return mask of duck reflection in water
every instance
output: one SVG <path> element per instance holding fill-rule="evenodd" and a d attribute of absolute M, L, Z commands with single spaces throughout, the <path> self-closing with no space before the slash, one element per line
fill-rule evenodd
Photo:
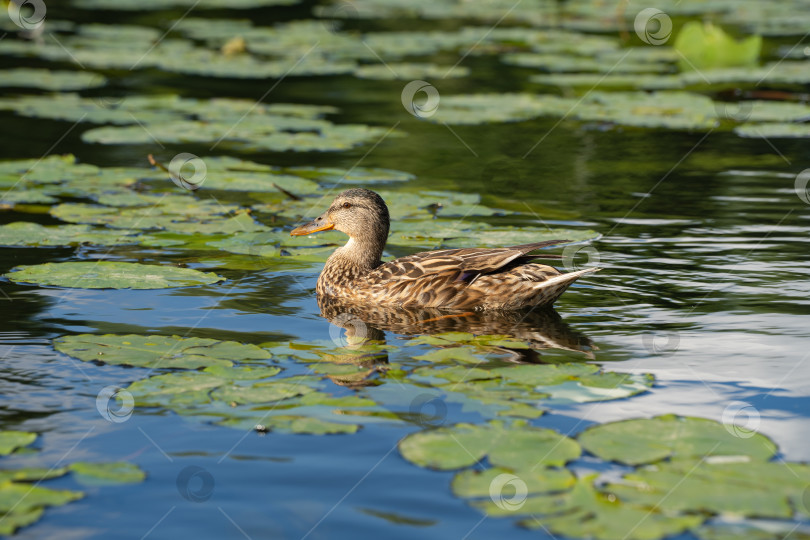
<path fill-rule="evenodd" d="M 466 332 L 477 336 L 486 335 L 505 336 L 528 344 L 528 349 L 496 347 L 499 351 L 509 354 L 505 360 L 518 363 L 543 363 L 539 350 L 556 349 L 582 353 L 584 361 L 593 359 L 596 348 L 586 336 L 571 329 L 554 309 L 548 308 L 526 311 L 486 311 L 451 313 L 436 309 L 414 309 L 356 304 L 332 297 L 318 296 L 318 303 L 323 317 L 336 327 L 345 328 L 347 359 L 352 348 L 358 349 L 357 362 L 368 362 L 371 357 L 381 361 L 380 352 L 358 351 L 366 344 L 372 342 L 385 342 L 385 331 L 407 336 L 442 334 L 450 332 Z"/>

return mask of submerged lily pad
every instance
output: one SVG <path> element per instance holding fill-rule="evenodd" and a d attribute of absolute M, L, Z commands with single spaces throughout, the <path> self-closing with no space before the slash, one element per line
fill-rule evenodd
<path fill-rule="evenodd" d="M 216 283 L 225 279 L 213 273 L 178 267 L 150 265 L 137 263 L 106 261 L 72 262 L 48 263 L 37 265 L 25 265 L 16 267 L 3 276 L 14 282 L 74 288 L 97 289 L 157 289 L 192 286 Z"/>
<path fill-rule="evenodd" d="M 536 466 L 559 466 L 579 457 L 581 450 L 576 442 L 552 430 L 532 427 L 524 421 L 517 420 L 510 424 L 499 421 L 492 421 L 485 425 L 463 424 L 410 434 L 399 443 L 399 449 L 404 458 L 420 466 L 443 470 L 457 469 L 473 465 L 486 456 L 493 465 L 513 469 L 529 469 Z"/>
<path fill-rule="evenodd" d="M 178 336 L 140 335 L 103 335 L 83 334 L 58 338 L 54 342 L 56 350 L 84 361 L 104 362 L 108 364 L 155 368 L 178 368 L 195 369 L 203 367 L 216 366 L 231 367 L 234 361 L 255 360 L 262 360 L 270 358 L 270 353 L 254 345 L 203 338 L 182 338 Z M 218 376 L 227 376 L 228 371 L 214 371 L 211 376 L 223 381 L 228 380 Z"/>
<path fill-rule="evenodd" d="M 68 466 L 69 470 L 74 473 L 77 480 L 81 483 L 87 485 L 109 485 L 133 483 L 137 483 L 143 481 L 147 475 L 136 465 L 125 462 L 104 463 L 76 462 Z"/>
<path fill-rule="evenodd" d="M 758 433 L 750 433 L 748 437 L 739 437 L 723 425 L 711 420 L 671 415 L 666 415 L 647 419 L 635 419 L 594 426 L 581 433 L 577 439 L 584 449 L 602 459 L 616 461 L 633 465 L 656 462 L 666 458 L 679 458 L 713 456 L 746 456 L 756 460 L 767 460 L 775 454 L 776 446 L 766 437 Z"/>

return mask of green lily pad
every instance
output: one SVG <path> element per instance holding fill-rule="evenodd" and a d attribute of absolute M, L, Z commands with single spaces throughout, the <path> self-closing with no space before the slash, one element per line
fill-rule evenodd
<path fill-rule="evenodd" d="M 359 424 L 331 422 L 318 418 L 303 416 L 294 416 L 280 415 L 269 417 L 269 423 L 264 426 L 269 428 L 274 431 L 284 431 L 293 433 L 318 435 L 347 433 L 346 434 L 356 433 L 359 429 Z"/>
<path fill-rule="evenodd" d="M 59 94 L 52 96 L 28 96 L 11 99 L 0 98 L 0 110 L 11 110 L 25 116 L 56 119 L 77 122 L 108 123 L 117 125 L 90 129 L 81 135 L 85 142 L 108 144 L 124 144 L 215 143 L 248 150 L 297 151 L 338 151 L 378 140 L 389 134 L 389 129 L 353 124 L 336 125 L 322 118 L 324 112 L 333 110 L 315 106 L 278 104 L 266 105 L 249 100 L 220 99 L 200 100 L 175 96 L 129 96 L 116 107 L 103 107 L 98 105 L 98 98 L 86 98 L 71 94 Z M 164 41 L 158 50 L 166 46 Z"/>
<path fill-rule="evenodd" d="M 720 27 L 708 22 L 703 23 L 694 21 L 690 21 L 681 28 L 674 42 L 674 47 L 680 54 L 679 64 L 682 71 L 689 71 L 724 67 L 751 66 L 756 65 L 762 46 L 762 36 L 752 36 L 737 42 Z"/>
<path fill-rule="evenodd" d="M 723 424 L 706 419 L 665 415 L 647 419 L 635 419 L 594 426 L 581 433 L 577 438 L 585 450 L 603 459 L 634 465 L 659 461 L 663 459 L 711 456 L 747 456 L 755 460 L 767 460 L 775 454 L 776 446 L 766 437 L 758 433 L 752 433 L 746 438 L 736 436 L 732 430 L 727 430 Z"/>
<path fill-rule="evenodd" d="M 522 121 L 542 116 L 569 118 L 585 121 L 614 123 L 619 125 L 652 128 L 687 129 L 709 129 L 717 126 L 717 113 L 711 98 L 697 94 L 684 92 L 603 92 L 595 91 L 578 100 L 548 95 L 516 94 L 443 95 L 438 112 L 428 120 L 453 124 L 476 124 L 490 122 Z"/>
<path fill-rule="evenodd" d="M 41 517 L 44 511 L 42 508 L 33 508 L 26 511 L 16 511 L 5 514 L 0 522 L 0 534 L 5 535 L 11 535 L 19 528 L 25 527 L 38 521 Z M 0 486 L 5 485 L 0 483 Z"/>
<path fill-rule="evenodd" d="M 706 519 L 702 516 L 679 515 L 672 516 L 659 511 L 654 505 L 650 508 L 626 504 L 622 501 L 599 492 L 592 485 L 593 477 L 577 479 L 573 489 L 559 493 L 532 496 L 525 499 L 520 506 L 497 504 L 501 501 L 489 500 L 473 504 L 488 515 L 501 517 L 519 515 L 532 516 L 520 524 L 533 529 L 543 529 L 548 533 L 573 538 L 590 538 L 598 540 L 624 539 L 629 540 L 647 540 L 676 535 L 702 523 Z"/>
<path fill-rule="evenodd" d="M 485 362 L 485 358 L 476 355 L 477 351 L 474 347 L 452 347 L 433 350 L 425 354 L 413 357 L 416 360 L 422 360 L 432 362 L 449 362 L 447 361 L 475 364 Z"/>
<path fill-rule="evenodd" d="M 749 138 L 760 138 L 764 139 L 777 138 L 805 138 L 810 137 L 810 124 L 805 123 L 771 122 L 767 123 L 747 123 L 737 127 L 734 131 L 738 136 Z"/>
<path fill-rule="evenodd" d="M 17 266 L 3 276 L 14 282 L 75 288 L 96 289 L 157 289 L 211 284 L 224 280 L 221 276 L 192 269 L 167 266 L 148 265 L 136 263 L 107 261 L 69 262 Z"/>
<path fill-rule="evenodd" d="M 7 481 L 22 482 L 40 481 L 63 476 L 68 473 L 68 467 L 53 467 L 48 469 L 42 468 L 5 469 L 0 469 L 0 483 Z"/>
<path fill-rule="evenodd" d="M 399 79 L 409 81 L 417 79 L 440 79 L 446 76 L 454 78 L 467 77 L 470 73 L 470 69 L 463 66 L 443 66 L 426 63 L 396 63 L 391 62 L 384 64 L 360 65 L 352 72 L 356 77 L 364 79 L 395 80 Z"/>
<path fill-rule="evenodd" d="M 209 373 L 214 376 L 229 380 L 258 380 L 274 376 L 281 372 L 281 368 L 273 366 L 248 366 L 230 367 L 218 364 L 205 367 L 204 372 Z"/>
<path fill-rule="evenodd" d="M 22 521 L 29 523 L 37 519 L 29 515 L 46 506 L 61 506 L 75 500 L 81 499 L 84 495 L 80 492 L 65 490 L 58 490 L 37 486 L 32 486 L 28 484 L 5 481 L 0 484 L 0 514 L 15 516 L 23 515 Z"/>
<path fill-rule="evenodd" d="M 506 93 L 498 94 L 442 95 L 436 114 L 428 118 L 430 121 L 443 122 L 450 124 L 478 124 L 494 122 L 511 122 L 522 121 L 544 116 L 556 116 L 573 107 L 576 102 L 568 99 L 548 94 L 544 95 Z"/>
<path fill-rule="evenodd" d="M 485 425 L 459 424 L 444 428 L 419 432 L 409 435 L 399 443 L 399 449 L 405 459 L 420 466 L 443 470 L 457 469 L 473 465 L 486 456 L 493 465 L 513 469 L 528 469 L 538 466 L 560 466 L 580 456 L 581 449 L 576 442 L 551 430 L 531 427 L 525 421 L 517 420 L 508 425 L 500 421 L 492 421 Z"/>
<path fill-rule="evenodd" d="M 292 397 L 303 395 L 314 391 L 314 389 L 303 384 L 288 383 L 283 380 L 274 381 L 254 384 L 249 386 L 243 385 L 231 385 L 219 387 L 212 393 L 212 397 L 225 402 L 241 404 L 250 403 L 266 403 L 280 401 Z"/>
<path fill-rule="evenodd" d="M 409 181 L 415 179 L 414 175 L 406 172 L 388 169 L 355 167 L 348 170 L 338 168 L 322 167 L 293 167 L 285 169 L 285 171 L 295 175 L 316 180 L 320 182 L 345 182 L 351 184 L 371 184 L 393 182 L 400 182 Z"/>
<path fill-rule="evenodd" d="M 13 452 L 18 448 L 21 448 L 33 443 L 37 436 L 35 433 L 25 432 L 19 431 L 8 430 L 4 431 L 0 431 L 0 455 L 7 455 Z"/>
<path fill-rule="evenodd" d="M 526 494 L 555 492 L 570 489 L 575 484 L 575 476 L 567 469 L 539 467 L 535 469 L 531 469 L 511 471 L 504 468 L 495 467 L 481 471 L 470 469 L 461 471 L 455 475 L 452 481 L 451 488 L 454 494 L 459 497 L 490 497 L 493 483 L 498 476 L 508 474 L 517 477 L 526 487 Z"/>
<path fill-rule="evenodd" d="M 96 245 L 118 245 L 132 243 L 137 243 L 141 240 L 131 235 L 136 231 L 102 229 L 83 225 L 44 226 L 36 223 L 28 222 L 15 222 L 0 226 L 0 245 L 11 246 L 73 246 L 86 243 Z"/>
<path fill-rule="evenodd" d="M 153 368 L 180 368 L 193 369 L 212 366 L 232 367 L 233 361 L 262 360 L 270 358 L 270 353 L 254 345 L 203 338 L 182 338 L 178 336 L 108 335 L 81 334 L 72 336 L 64 336 L 53 341 L 56 350 L 84 361 L 97 361 L 117 365 L 126 365 Z M 217 377 L 222 371 L 213 370 L 211 377 L 223 381 L 227 379 Z M 225 369 L 230 378 L 235 373 Z M 259 374 L 267 373 L 260 370 Z"/>
<path fill-rule="evenodd" d="M 228 383 L 227 379 L 220 378 L 209 373 L 190 371 L 186 371 L 153 376 L 139 381 L 135 381 L 125 389 L 132 394 L 136 406 L 154 407 L 158 406 L 173 409 L 181 409 L 211 402 L 209 392 L 213 389 Z"/>
<path fill-rule="evenodd" d="M 87 485 L 111 485 L 133 483 L 138 483 L 144 480 L 147 475 L 136 465 L 125 462 L 103 463 L 76 462 L 69 465 L 68 467 L 80 483 Z"/>
<path fill-rule="evenodd" d="M 4 191 L 0 190 L 0 206 L 16 204 L 51 204 L 57 202 L 57 199 L 48 194 L 45 190 L 28 188 L 24 190 L 20 189 Z"/>
<path fill-rule="evenodd" d="M 27 88 L 37 88 L 45 90 L 81 90 L 104 86 L 107 81 L 103 76 L 85 71 L 56 71 L 44 69 L 26 68 L 4 69 L 0 78 L 0 87 Z"/>
<path fill-rule="evenodd" d="M 810 513 L 801 500 L 810 482 L 810 467 L 804 464 L 796 464 L 759 462 L 755 459 L 743 460 L 709 458 L 705 459 L 679 459 L 642 468 L 624 477 L 622 483 L 608 484 L 605 489 L 625 501 L 640 505 L 655 505 L 665 512 L 703 512 L 765 518 L 791 518 L 796 510 L 807 518 Z"/>
<path fill-rule="evenodd" d="M 130 0 L 76 0 L 75 5 L 80 8 L 91 10 L 101 9 L 106 10 L 149 11 L 164 9 L 185 8 L 191 9 L 197 7 L 201 9 L 254 9 L 258 7 L 271 6 L 291 5 L 297 3 L 297 0 L 238 0 L 234 1 L 222 0 Z"/>

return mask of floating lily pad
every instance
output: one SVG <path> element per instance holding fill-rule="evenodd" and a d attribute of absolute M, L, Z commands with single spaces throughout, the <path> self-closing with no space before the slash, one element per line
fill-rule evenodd
<path fill-rule="evenodd" d="M 542 95 L 506 93 L 498 94 L 442 95 L 436 114 L 428 119 L 437 122 L 445 122 L 449 124 L 479 124 L 493 122 L 509 122 L 522 121 L 543 116 L 557 116 L 572 108 L 576 102 L 568 99 L 552 95 Z"/>
<path fill-rule="evenodd" d="M 168 266 L 147 265 L 137 263 L 106 261 L 68 262 L 17 266 L 4 276 L 13 282 L 74 288 L 97 289 L 157 289 L 192 286 L 216 283 L 225 279 L 215 274 L 192 269 Z"/>
<path fill-rule="evenodd" d="M 266 105 L 249 100 L 225 99 L 200 100 L 175 96 L 129 96 L 115 107 L 99 106 L 99 98 L 86 98 L 67 93 L 50 96 L 28 96 L 11 99 L 0 98 L 0 110 L 14 110 L 20 115 L 78 122 L 111 123 L 117 125 L 90 129 L 82 134 L 83 141 L 106 144 L 135 144 L 211 142 L 250 150 L 297 151 L 337 151 L 378 140 L 389 133 L 389 129 L 353 124 L 336 125 L 322 118 L 324 113 L 334 109 L 314 106 L 278 104 Z M 193 115 L 195 120 L 187 119 Z"/>
<path fill-rule="evenodd" d="M 50 204 L 59 201 L 42 190 L 30 189 L 20 190 L 16 190 L 0 191 L 0 205 L 25 204 Z"/>
<path fill-rule="evenodd" d="M 104 463 L 76 462 L 69 465 L 69 469 L 80 483 L 87 485 L 109 485 L 133 483 L 138 483 L 144 480 L 147 475 L 136 465 L 125 462 Z"/>
<path fill-rule="evenodd" d="M 447 77 L 458 78 L 465 77 L 470 74 L 470 69 L 463 66 L 443 66 L 425 63 L 395 63 L 391 62 L 384 64 L 362 65 L 357 67 L 353 72 L 356 77 L 364 79 L 394 80 L 399 79 L 409 81 L 417 79 L 438 79 Z"/>
<path fill-rule="evenodd" d="M 44 226 L 36 223 L 28 222 L 16 222 L 0 226 L 0 245 L 13 246 L 69 246 L 87 243 L 97 245 L 118 245 L 139 242 L 138 238 L 131 236 L 135 231 L 101 229 L 83 225 Z"/>
<path fill-rule="evenodd" d="M 7 481 L 0 484 L 0 514 L 12 516 L 11 528 L 5 531 L 13 531 L 16 527 L 36 521 L 40 515 L 42 508 L 52 506 L 61 506 L 75 500 L 81 499 L 84 495 L 83 493 L 69 490 L 58 490 L 21 483 Z M 14 516 L 20 520 L 15 523 Z"/>
<path fill-rule="evenodd" d="M 737 41 L 730 36 L 720 27 L 708 22 L 690 21 L 681 28 L 674 42 L 673 46 L 680 54 L 679 64 L 682 71 L 690 71 L 723 67 L 750 66 L 756 65 L 762 45 L 762 36 L 751 36 L 743 40 Z"/>
<path fill-rule="evenodd" d="M 351 184 L 371 184 L 393 182 L 400 182 L 409 181 L 415 179 L 415 175 L 406 172 L 387 169 L 355 167 L 351 169 L 347 170 L 337 168 L 321 167 L 293 167 L 284 170 L 295 175 L 313 179 L 320 182 L 333 182 L 338 183 L 345 182 Z"/>
<path fill-rule="evenodd" d="M 475 124 L 493 122 L 521 121 L 543 116 L 570 118 L 586 121 L 606 122 L 637 127 L 681 129 L 709 129 L 717 125 L 717 112 L 711 99 L 702 95 L 684 92 L 601 92 L 595 91 L 578 100 L 548 95 L 516 94 L 443 95 L 437 114 L 428 120 L 453 124 Z"/>
<path fill-rule="evenodd" d="M 506 474 L 516 477 L 525 485 L 527 494 L 555 492 L 570 489 L 575 484 L 575 477 L 569 470 L 565 469 L 540 467 L 533 469 L 517 470 L 513 471 L 508 469 L 496 467 L 480 471 L 469 469 L 457 473 L 452 480 L 451 489 L 456 496 L 463 497 L 490 497 L 493 483 L 498 476 Z"/>
<path fill-rule="evenodd" d="M 56 350 L 85 361 L 97 361 L 117 365 L 128 365 L 153 369 L 160 368 L 179 368 L 194 369 L 202 367 L 215 366 L 231 367 L 234 361 L 261 360 L 270 358 L 270 353 L 254 345 L 203 338 L 182 338 L 178 336 L 106 335 L 83 334 L 58 338 L 54 342 Z M 224 373 L 214 370 L 212 376 Z"/>
<path fill-rule="evenodd" d="M 802 123 L 772 122 L 774 123 L 758 123 L 744 124 L 734 129 L 735 133 L 743 137 L 768 139 L 773 138 L 805 138 L 810 137 L 810 124 Z"/>
<path fill-rule="evenodd" d="M 45 90 L 79 90 L 100 87 L 106 85 L 106 79 L 100 75 L 84 71 L 57 71 L 44 69 L 26 68 L 4 69 L 0 78 L 0 87 L 27 88 L 37 88 Z"/>
<path fill-rule="evenodd" d="M 420 466 L 444 470 L 463 468 L 474 464 L 486 456 L 493 465 L 514 469 L 529 469 L 536 466 L 559 466 L 579 457 L 581 450 L 576 442 L 551 430 L 531 427 L 525 421 L 517 420 L 510 424 L 495 420 L 483 425 L 465 424 L 414 433 L 401 440 L 398 447 L 404 458 Z"/>
<path fill-rule="evenodd" d="M 592 485 L 593 477 L 577 479 L 573 489 L 559 493 L 530 496 L 518 506 L 499 504 L 491 499 L 473 504 L 491 516 L 503 516 L 526 515 L 532 517 L 521 522 L 524 526 L 534 529 L 542 529 L 551 534 L 574 538 L 646 540 L 676 535 L 703 522 L 704 516 L 671 516 L 659 511 L 655 506 L 645 507 L 630 505 L 600 493 Z"/>
<path fill-rule="evenodd" d="M 665 415 L 647 419 L 634 419 L 595 426 L 584 431 L 577 438 L 585 450 L 603 459 L 616 461 L 633 465 L 654 462 L 667 458 L 679 458 L 713 456 L 747 456 L 755 460 L 767 460 L 777 451 L 775 446 L 766 436 L 751 432 L 749 437 L 739 437 L 720 423 L 705 419 Z"/>
<path fill-rule="evenodd" d="M 44 511 L 42 508 L 34 508 L 26 511 L 15 511 L 4 514 L 3 519 L 0 523 L 0 534 L 5 535 L 11 535 L 18 529 L 34 523 L 40 519 Z M 0 484 L 0 494 L 3 490 L 4 484 Z M 15 492 L 10 491 L 12 498 Z M 17 484 L 9 484 L 9 486 L 14 486 Z"/>
<path fill-rule="evenodd" d="M 34 442 L 37 435 L 34 433 L 9 430 L 4 431 L 0 431 L 0 455 L 7 455 L 19 448 L 25 447 Z"/>
<path fill-rule="evenodd" d="M 84 9 L 92 9 L 145 11 L 179 8 L 222 9 L 252 9 L 267 6 L 291 5 L 297 3 L 297 0 L 198 0 L 119 0 L 75 0 L 74 6 Z"/>
<path fill-rule="evenodd" d="M 624 501 L 640 505 L 654 505 L 664 512 L 706 512 L 714 514 L 729 514 L 753 517 L 786 519 L 793 516 L 795 510 L 807 517 L 810 513 L 801 500 L 810 482 L 810 468 L 803 464 L 768 463 L 751 460 L 708 459 L 679 459 L 643 468 L 623 478 L 623 483 L 609 484 L 604 488 Z"/>
<path fill-rule="evenodd" d="M 28 481 L 38 482 L 40 481 L 63 476 L 69 472 L 68 467 L 52 467 L 47 469 L 43 468 L 4 469 L 0 469 L 0 483 L 7 481 L 23 482 Z"/>

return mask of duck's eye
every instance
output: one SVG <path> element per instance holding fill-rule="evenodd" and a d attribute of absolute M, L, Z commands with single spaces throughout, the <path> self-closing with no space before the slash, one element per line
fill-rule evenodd
<path fill-rule="evenodd" d="M 352 204 L 348 202 L 344 202 L 342 206 L 346 209 L 351 208 Z"/>

